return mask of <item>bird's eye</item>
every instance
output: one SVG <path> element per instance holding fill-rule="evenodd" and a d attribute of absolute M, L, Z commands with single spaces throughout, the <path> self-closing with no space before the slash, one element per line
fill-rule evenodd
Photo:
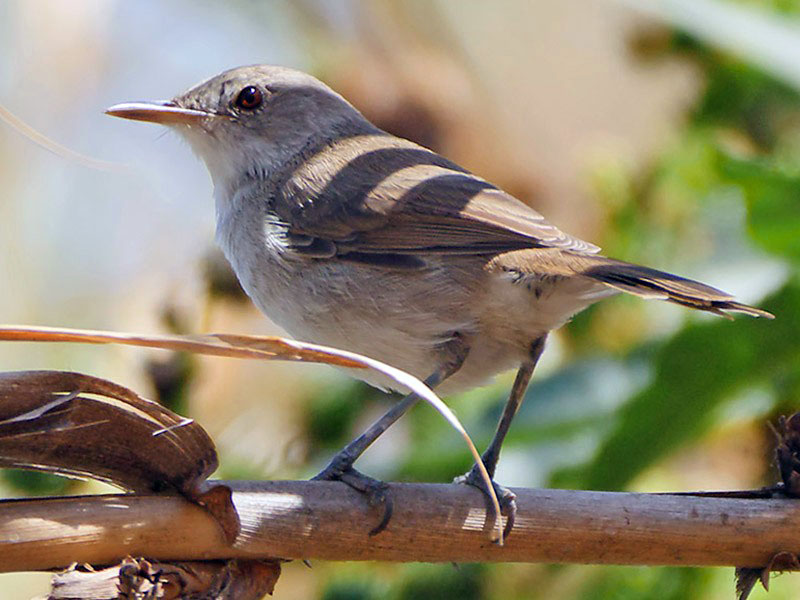
<path fill-rule="evenodd" d="M 252 110 L 258 108 L 261 104 L 263 100 L 263 96 L 260 89 L 251 85 L 242 89 L 235 100 L 235 105 L 240 108 L 248 110 Z"/>

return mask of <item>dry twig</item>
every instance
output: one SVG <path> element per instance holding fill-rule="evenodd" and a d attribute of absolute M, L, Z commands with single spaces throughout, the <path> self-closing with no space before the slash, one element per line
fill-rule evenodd
<path fill-rule="evenodd" d="M 386 530 L 376 537 L 367 535 L 380 511 L 369 507 L 358 494 L 342 483 L 294 481 L 236 482 L 218 482 L 233 489 L 233 502 L 240 517 L 241 530 L 233 545 L 228 545 L 211 515 L 180 497 L 127 495 L 0 501 L 0 571 L 39 570 L 62 567 L 75 561 L 97 565 L 112 564 L 129 555 L 166 561 L 244 558 L 262 558 L 457 562 L 487 561 L 651 565 L 693 565 L 764 566 L 779 552 L 800 555 L 800 502 L 788 499 L 514 489 L 520 506 L 515 527 L 503 548 L 489 542 L 485 532 L 492 526 L 482 493 L 466 486 L 429 484 L 391 484 L 397 510 Z"/>

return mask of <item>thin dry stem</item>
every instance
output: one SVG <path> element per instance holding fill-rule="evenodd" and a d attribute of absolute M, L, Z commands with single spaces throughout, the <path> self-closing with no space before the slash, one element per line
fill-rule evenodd
<path fill-rule="evenodd" d="M 108 496 L 0 501 L 0 571 L 39 570 L 65 566 L 71 563 L 111 564 L 130 554 L 160 560 L 194 560 L 214 558 L 263 558 L 453 562 L 491 561 L 520 562 L 602 563 L 638 565 L 700 565 L 765 566 L 777 552 L 800 553 L 800 502 L 781 499 L 756 499 L 545 490 L 515 489 L 519 507 L 515 528 L 503 548 L 489 542 L 486 533 L 493 523 L 481 492 L 463 485 L 391 484 L 396 506 L 393 518 L 385 532 L 371 538 L 368 533 L 380 517 L 381 507 L 369 508 L 362 497 L 339 482 L 276 481 L 272 482 L 223 482 L 234 489 L 233 500 L 241 517 L 242 531 L 233 546 L 227 544 L 213 519 L 204 511 L 179 497 L 153 496 Z"/>

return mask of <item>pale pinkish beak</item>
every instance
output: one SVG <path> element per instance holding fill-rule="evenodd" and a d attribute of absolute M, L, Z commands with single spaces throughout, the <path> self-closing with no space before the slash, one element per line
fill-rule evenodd
<path fill-rule="evenodd" d="M 190 125 L 197 124 L 206 119 L 220 116 L 213 113 L 179 107 L 169 100 L 165 102 L 130 102 L 117 104 L 107 109 L 105 113 L 112 116 L 128 119 L 155 123 L 165 125 Z"/>

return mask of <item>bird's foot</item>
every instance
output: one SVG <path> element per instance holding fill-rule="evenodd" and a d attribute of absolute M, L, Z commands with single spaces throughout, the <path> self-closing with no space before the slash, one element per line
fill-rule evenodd
<path fill-rule="evenodd" d="M 506 517 L 506 522 L 503 533 L 503 539 L 507 538 L 513 528 L 517 511 L 516 500 L 516 495 L 509 489 L 498 484 L 492 479 L 492 484 L 499 503 L 502 515 Z M 454 483 L 469 485 L 477 488 L 484 494 L 487 499 L 491 499 L 485 482 L 479 469 L 474 464 L 470 471 L 454 479 Z"/>
<path fill-rule="evenodd" d="M 328 466 L 311 479 L 318 481 L 340 481 L 357 491 L 365 496 L 370 506 L 375 507 L 380 506 L 384 507 L 383 515 L 379 523 L 369 532 L 370 537 L 376 535 L 384 530 L 388 524 L 393 514 L 393 504 L 388 484 L 363 474 L 353 468 L 351 457 L 344 452 L 340 452 L 331 461 Z"/>

